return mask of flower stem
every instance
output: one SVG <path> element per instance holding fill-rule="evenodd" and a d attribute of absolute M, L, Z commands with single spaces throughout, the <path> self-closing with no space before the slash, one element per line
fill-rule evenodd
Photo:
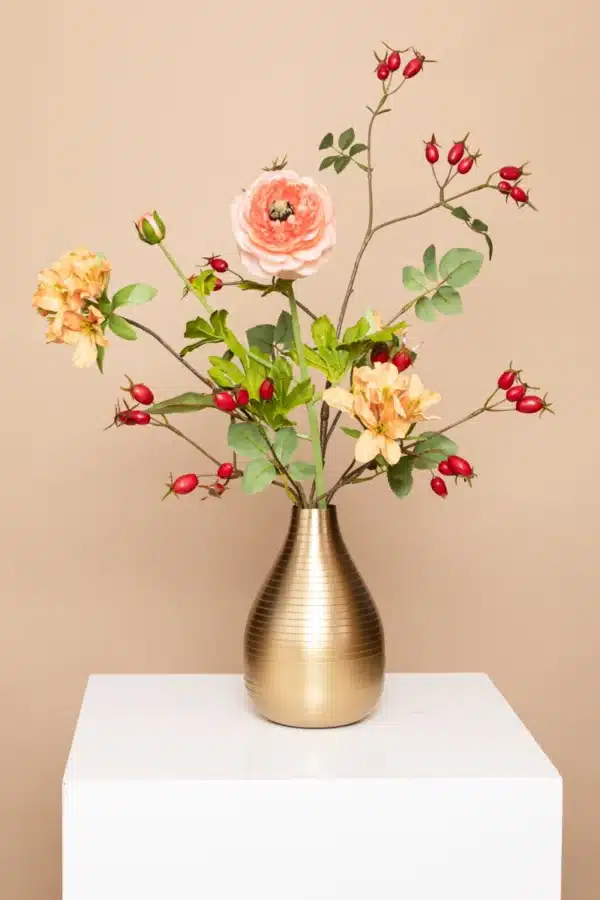
<path fill-rule="evenodd" d="M 307 407 L 311 438 L 313 460 L 315 467 L 315 487 L 318 498 L 318 508 L 326 508 L 324 473 L 318 422 L 314 405 L 310 402 Z M 294 341 L 302 380 L 308 380 L 309 376 L 306 361 L 299 319 L 297 303 L 291 282 L 290 281 L 288 295 L 292 321 Z"/>
<path fill-rule="evenodd" d="M 203 375 L 185 359 L 155 332 L 151 329 L 137 321 L 124 316 L 123 318 L 130 324 L 151 336 L 185 367 L 191 372 L 204 384 L 212 391 L 214 387 L 213 383 Z"/>
<path fill-rule="evenodd" d="M 153 417 L 152 422 L 155 426 L 167 428 L 170 431 L 183 439 L 191 445 L 217 466 L 220 466 L 220 461 L 213 456 L 201 446 L 194 441 L 166 420 L 164 422 L 154 418 Z"/>
<path fill-rule="evenodd" d="M 169 262 L 175 271 L 179 276 L 187 289 L 196 295 L 204 307 L 207 313 L 211 314 L 213 310 L 203 293 L 196 287 L 194 285 L 185 274 L 175 259 L 165 245 L 164 240 L 158 244 L 158 245 Z"/>

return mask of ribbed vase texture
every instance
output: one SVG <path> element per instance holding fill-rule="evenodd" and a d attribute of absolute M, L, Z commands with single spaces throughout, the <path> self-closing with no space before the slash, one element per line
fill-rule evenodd
<path fill-rule="evenodd" d="M 294 508 L 286 541 L 274 566 L 257 597 L 246 626 L 244 651 L 246 687 L 258 712 L 269 720 L 289 726 L 319 728 L 347 725 L 365 718 L 376 707 L 382 691 L 385 660 L 382 624 L 374 602 L 351 558 L 341 536 L 335 506 L 324 510 Z"/>

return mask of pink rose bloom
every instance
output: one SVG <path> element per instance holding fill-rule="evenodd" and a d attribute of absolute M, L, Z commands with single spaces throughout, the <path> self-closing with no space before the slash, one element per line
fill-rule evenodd
<path fill-rule="evenodd" d="M 330 196 L 326 188 L 317 184 L 310 177 L 301 178 L 292 170 L 267 171 L 257 178 L 247 191 L 236 197 L 232 204 L 232 220 L 234 235 L 239 247 L 242 262 L 252 276 L 259 279 L 283 278 L 289 280 L 313 274 L 329 258 L 336 239 L 334 212 Z"/>

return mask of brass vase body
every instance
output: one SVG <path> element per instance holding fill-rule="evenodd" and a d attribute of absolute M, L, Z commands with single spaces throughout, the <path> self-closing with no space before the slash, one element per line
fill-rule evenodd
<path fill-rule="evenodd" d="M 351 558 L 340 534 L 335 506 L 323 510 L 294 508 L 286 540 L 278 558 L 258 595 L 246 626 L 244 646 L 244 666 L 246 687 L 258 712 L 267 719 L 284 725 L 308 728 L 322 728 L 346 725 L 362 720 L 376 707 L 382 691 L 385 659 L 382 623 L 374 602 Z"/>

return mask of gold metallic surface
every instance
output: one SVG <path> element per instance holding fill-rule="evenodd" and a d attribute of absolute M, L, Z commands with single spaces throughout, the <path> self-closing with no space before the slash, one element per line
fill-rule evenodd
<path fill-rule="evenodd" d="M 334 506 L 324 510 L 293 508 L 290 526 L 285 543 L 255 602 L 246 627 L 244 646 L 244 669 L 246 686 L 258 712 L 271 721 L 295 727 L 322 728 L 351 724 L 365 718 L 376 706 L 382 691 L 385 659 L 382 624 L 376 607 L 342 540 Z"/>

